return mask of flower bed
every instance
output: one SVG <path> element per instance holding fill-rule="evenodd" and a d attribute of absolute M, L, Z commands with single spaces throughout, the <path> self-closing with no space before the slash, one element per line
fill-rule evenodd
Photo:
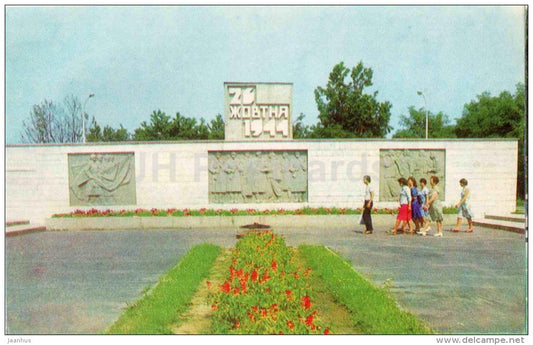
<path fill-rule="evenodd" d="M 321 325 L 317 311 L 313 309 L 313 302 L 312 290 L 309 285 L 307 277 L 310 272 L 310 268 L 295 267 L 291 253 L 285 242 L 283 237 L 275 235 L 270 231 L 252 231 L 237 242 L 235 252 L 225 280 L 220 286 L 215 286 L 208 281 L 207 284 L 210 291 L 209 299 L 213 310 L 213 317 L 212 334 L 329 334 L 330 330 Z"/>
<path fill-rule="evenodd" d="M 222 209 L 210 209 L 206 208 L 196 209 L 177 209 L 173 208 L 167 209 L 159 209 L 153 208 L 149 210 L 140 208 L 133 210 L 120 210 L 118 211 L 109 209 L 101 210 L 94 208 L 86 210 L 78 209 L 69 213 L 60 213 L 52 215 L 52 218 L 102 217 L 166 217 L 170 216 L 177 217 L 204 216 L 246 216 L 269 215 L 356 215 L 362 213 L 362 208 L 347 208 L 327 207 L 311 208 L 306 207 L 298 209 L 290 210 L 283 209 L 261 210 L 252 208 L 246 209 L 232 209 L 228 210 Z M 398 209 L 384 208 L 373 208 L 372 214 L 397 214 Z M 443 214 L 457 214 L 457 209 L 452 207 L 443 207 Z"/>

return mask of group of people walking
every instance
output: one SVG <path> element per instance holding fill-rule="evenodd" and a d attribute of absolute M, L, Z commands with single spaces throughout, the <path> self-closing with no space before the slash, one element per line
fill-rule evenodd
<path fill-rule="evenodd" d="M 443 233 L 442 224 L 443 220 L 442 205 L 440 200 L 441 194 L 439 186 L 439 178 L 434 175 L 430 177 L 429 185 L 432 189 L 428 189 L 426 178 L 419 179 L 418 184 L 414 177 L 410 177 L 406 179 L 402 177 L 397 180 L 399 184 L 400 188 L 398 200 L 400 205 L 394 228 L 390 233 L 395 234 L 401 233 L 418 234 L 424 236 L 431 230 L 430 225 L 431 221 L 436 222 L 437 228 L 436 237 L 442 237 Z M 464 178 L 459 181 L 462 188 L 460 201 L 455 205 L 458 210 L 457 222 L 456 226 L 452 231 L 456 232 L 460 231 L 463 216 L 468 222 L 468 228 L 467 232 L 473 232 L 472 214 L 469 201 L 470 197 L 470 191 L 468 187 L 468 181 Z M 370 184 L 372 179 L 367 175 L 362 179 L 365 186 L 365 198 L 361 223 L 365 224 L 365 234 L 369 234 L 373 233 L 373 228 L 371 216 L 371 211 L 373 206 L 374 192 Z"/>

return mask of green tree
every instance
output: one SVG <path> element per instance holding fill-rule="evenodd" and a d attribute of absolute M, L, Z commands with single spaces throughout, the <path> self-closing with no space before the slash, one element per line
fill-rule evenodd
<path fill-rule="evenodd" d="M 409 110 L 409 116 L 401 115 L 400 124 L 402 128 L 398 130 L 393 134 L 393 138 L 425 138 L 426 118 L 426 111 L 424 108 L 416 109 L 412 106 L 408 108 Z M 456 138 L 455 130 L 455 126 L 450 124 L 449 117 L 441 112 L 436 114 L 429 112 L 428 115 L 428 138 Z"/>
<path fill-rule="evenodd" d="M 140 141 L 162 140 L 169 139 L 170 117 L 160 110 L 157 110 L 152 113 L 150 117 L 150 121 L 148 124 L 145 120 L 141 123 L 141 127 L 134 130 L 133 140 Z"/>
<path fill-rule="evenodd" d="M 305 116 L 302 112 L 296 119 L 293 124 L 292 131 L 293 129 L 293 138 L 296 139 L 308 138 L 310 135 L 311 130 L 310 126 L 303 123 Z"/>
<path fill-rule="evenodd" d="M 140 141 L 167 140 L 204 140 L 209 138 L 210 129 L 204 118 L 201 118 L 199 122 L 194 118 L 189 118 L 181 115 L 178 111 L 173 119 L 160 110 L 157 110 L 152 113 L 150 117 L 150 122 L 143 121 L 140 128 L 134 129 L 133 140 Z"/>
<path fill-rule="evenodd" d="M 223 118 L 221 114 L 217 114 L 215 118 L 211 120 L 209 125 L 208 126 L 209 131 L 208 135 L 208 139 L 213 140 L 223 140 L 225 137 L 225 126 Z"/>
<path fill-rule="evenodd" d="M 525 113 L 525 88 L 523 84 L 517 84 L 515 96 L 507 91 L 503 91 L 496 97 L 491 96 L 489 92 L 485 92 L 477 96 L 477 99 L 472 101 L 464 106 L 462 117 L 457 120 L 456 133 L 458 137 L 475 138 L 500 137 L 501 138 L 519 138 L 523 139 L 524 135 Z"/>
<path fill-rule="evenodd" d="M 86 138 L 87 142 L 109 142 L 126 141 L 130 140 L 130 135 L 126 129 L 121 124 L 119 129 L 113 129 L 111 126 L 107 125 L 102 130 L 101 126 L 93 119 Z"/>
<path fill-rule="evenodd" d="M 503 91 L 497 96 L 491 96 L 489 92 L 485 92 L 477 96 L 477 99 L 472 101 L 464 106 L 462 117 L 458 119 L 455 131 L 457 137 L 464 138 L 515 138 L 519 139 L 518 151 L 519 155 L 518 164 L 518 173 L 517 196 L 521 198 L 525 197 L 525 158 L 524 154 L 525 120 L 525 88 L 524 84 L 520 83 L 516 85 L 516 90 L 514 95 L 507 91 Z"/>
<path fill-rule="evenodd" d="M 378 102 L 376 98 L 378 94 L 377 90 L 371 94 L 364 93 L 364 89 L 373 85 L 372 80 L 373 72 L 371 68 L 365 68 L 361 62 L 350 70 L 341 62 L 333 67 L 333 69 L 329 76 L 329 80 L 325 88 L 317 87 L 314 92 L 319 114 L 319 123 L 313 127 L 313 136 L 332 138 L 345 137 L 383 137 L 392 129 L 389 125 L 391 104 L 387 102 Z M 349 81 L 345 81 L 349 75 Z"/>

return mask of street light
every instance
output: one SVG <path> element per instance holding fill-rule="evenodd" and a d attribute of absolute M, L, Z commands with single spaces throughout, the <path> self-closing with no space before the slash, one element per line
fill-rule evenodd
<path fill-rule="evenodd" d="M 429 111 L 427 105 L 427 104 L 425 96 L 422 91 L 417 91 L 417 94 L 422 96 L 423 97 L 426 109 L 426 127 L 425 131 L 426 137 L 426 141 L 428 138 L 428 123 Z"/>
<path fill-rule="evenodd" d="M 85 118 L 85 108 L 87 101 L 91 98 L 95 96 L 94 93 L 91 93 L 86 99 L 82 108 L 82 139 L 83 143 L 86 143 Z"/>

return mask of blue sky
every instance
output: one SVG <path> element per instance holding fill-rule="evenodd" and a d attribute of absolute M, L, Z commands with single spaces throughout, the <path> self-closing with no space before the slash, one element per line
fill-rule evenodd
<path fill-rule="evenodd" d="M 23 120 L 28 118 L 33 104 L 41 103 L 45 99 L 60 102 L 70 93 L 84 101 L 91 92 L 96 95 L 86 104 L 86 112 L 101 124 L 117 128 L 121 123 L 131 132 L 159 108 L 173 117 L 178 110 L 183 116 L 211 118 L 224 111 L 224 81 L 293 82 L 293 116 L 304 113 L 308 124 L 317 123 L 317 111 L 313 91 L 318 86 L 324 86 L 334 65 L 342 61 L 350 68 L 360 62 L 374 70 L 372 91 L 378 90 L 378 100 L 392 102 L 390 125 L 398 129 L 400 116 L 407 113 L 408 106 L 424 107 L 424 100 L 416 94 L 418 89 L 424 91 L 430 112 L 443 112 L 453 119 L 461 116 L 464 105 L 486 90 L 497 96 L 503 90 L 514 92 L 516 83 L 524 81 L 524 7 L 495 6 L 178 6 L 156 7 L 131 6 L 53 7 L 6 7 L 6 81 L 6 144 L 19 143 Z"/>

